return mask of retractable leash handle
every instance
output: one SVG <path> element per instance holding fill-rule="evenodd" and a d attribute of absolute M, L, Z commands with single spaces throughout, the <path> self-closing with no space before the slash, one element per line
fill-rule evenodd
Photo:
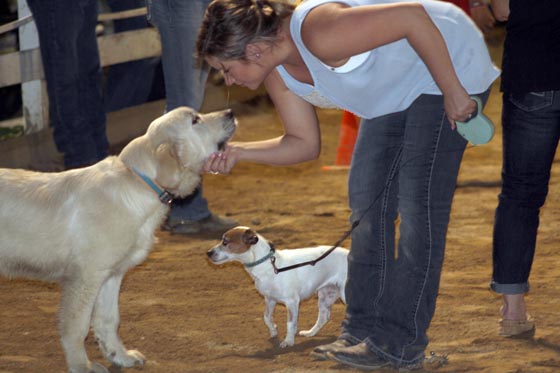
<path fill-rule="evenodd" d="M 482 113 L 483 103 L 477 96 L 471 96 L 477 105 L 477 108 L 472 117 L 464 122 L 456 121 L 457 131 L 458 133 L 473 145 L 480 145 L 488 143 L 493 138 L 494 132 L 494 125 L 487 116 Z"/>

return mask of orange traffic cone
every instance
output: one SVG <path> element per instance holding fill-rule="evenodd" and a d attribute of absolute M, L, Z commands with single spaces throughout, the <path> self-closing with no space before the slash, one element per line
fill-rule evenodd
<path fill-rule="evenodd" d="M 351 112 L 344 111 L 342 117 L 341 125 L 339 135 L 339 142 L 337 150 L 336 162 L 334 166 L 324 166 L 323 170 L 345 169 L 349 168 L 357 136 L 359 125 L 359 118 Z"/>

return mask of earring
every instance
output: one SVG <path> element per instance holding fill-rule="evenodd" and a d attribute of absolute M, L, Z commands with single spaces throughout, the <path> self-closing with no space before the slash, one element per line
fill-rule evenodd
<path fill-rule="evenodd" d="M 257 53 L 256 56 L 258 58 L 260 58 L 261 55 L 259 54 L 261 53 Z"/>

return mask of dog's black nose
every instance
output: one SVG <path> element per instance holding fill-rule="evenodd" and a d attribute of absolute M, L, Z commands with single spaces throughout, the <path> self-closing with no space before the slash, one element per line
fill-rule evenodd
<path fill-rule="evenodd" d="M 213 250 L 211 250 L 207 252 L 207 256 L 210 257 L 212 257 L 213 253 Z"/>

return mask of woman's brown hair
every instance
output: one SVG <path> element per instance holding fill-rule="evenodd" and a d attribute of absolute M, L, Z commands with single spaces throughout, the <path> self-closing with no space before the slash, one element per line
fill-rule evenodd
<path fill-rule="evenodd" d="M 260 42 L 267 42 L 274 44 L 279 30 L 284 19 L 293 13 L 294 5 L 280 0 L 213 0 L 207 8 L 200 30 L 197 43 L 197 53 L 199 60 L 208 57 L 215 57 L 221 60 L 236 60 L 245 59 L 245 48 L 249 43 Z"/>

